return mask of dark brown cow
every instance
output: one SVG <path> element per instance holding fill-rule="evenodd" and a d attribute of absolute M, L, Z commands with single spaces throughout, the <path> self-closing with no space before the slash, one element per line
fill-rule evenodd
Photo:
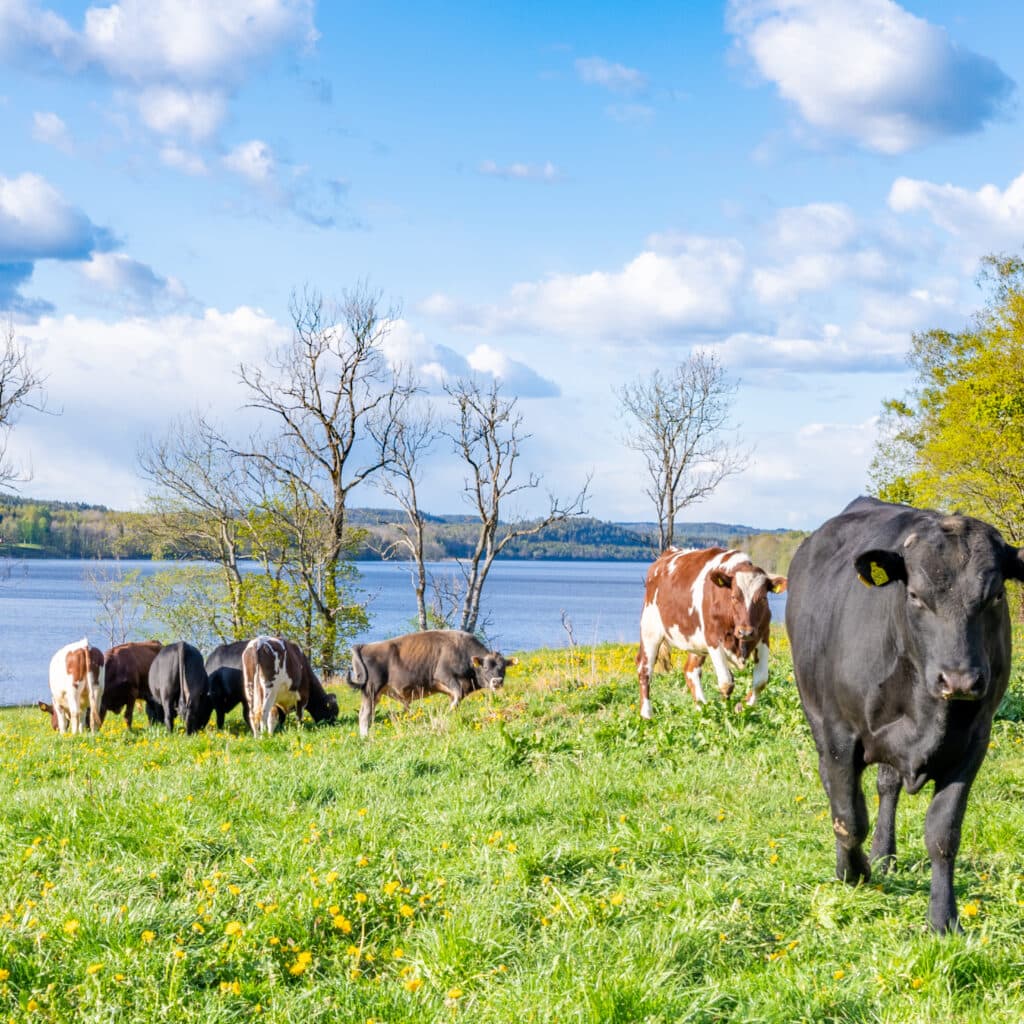
<path fill-rule="evenodd" d="M 332 720 L 337 717 L 338 706 L 336 696 L 326 693 L 304 653 L 294 642 L 279 637 L 259 636 L 248 642 L 242 653 L 242 672 L 245 701 L 249 709 L 249 720 L 254 736 L 271 733 L 293 707 L 300 722 L 303 710 L 308 710 L 316 722 Z"/>
<path fill-rule="evenodd" d="M 347 682 L 363 693 L 359 719 L 361 737 L 368 735 L 378 700 L 383 693 L 400 702 L 407 708 L 412 700 L 434 693 L 445 693 L 450 697 L 452 709 L 466 696 L 479 689 L 497 690 L 503 685 L 506 668 L 517 664 L 517 658 L 506 658 L 497 651 L 490 651 L 471 633 L 454 630 L 435 630 L 412 633 L 388 640 L 353 646 L 352 651 L 353 665 Z"/>
<path fill-rule="evenodd" d="M 115 646 L 104 653 L 105 673 L 105 684 L 101 712 L 101 722 L 108 712 L 117 714 L 123 709 L 127 726 L 131 729 L 136 701 L 148 697 L 148 675 L 150 667 L 162 645 L 157 640 L 127 643 Z"/>
<path fill-rule="evenodd" d="M 59 731 L 64 734 L 69 728 L 73 735 L 82 731 L 82 715 L 88 708 L 90 729 L 94 733 L 98 731 L 101 721 L 101 711 L 104 688 L 104 657 L 101 650 L 90 645 L 88 639 L 84 638 L 59 649 L 52 657 L 49 668 L 49 683 L 54 713 Z"/>
<path fill-rule="evenodd" d="M 645 600 L 641 621 L 641 640 L 637 656 L 642 718 L 653 717 L 649 695 L 650 676 L 661 643 L 689 652 L 684 671 L 688 686 L 697 704 L 706 702 L 700 679 L 705 658 L 710 658 L 716 673 L 719 691 L 728 697 L 734 688 L 732 668 L 743 669 L 752 657 L 754 664 L 751 688 L 745 699 L 748 705 L 753 705 L 768 679 L 769 630 L 771 617 L 767 597 L 769 592 L 780 593 L 786 589 L 786 577 L 771 575 L 755 566 L 747 553 L 719 548 L 691 550 L 669 548 L 651 566 L 647 574 Z"/>

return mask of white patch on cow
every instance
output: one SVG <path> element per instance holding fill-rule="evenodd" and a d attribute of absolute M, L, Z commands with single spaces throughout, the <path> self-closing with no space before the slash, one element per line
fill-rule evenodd
<path fill-rule="evenodd" d="M 753 572 L 747 571 L 737 573 L 734 578 L 734 584 L 743 596 L 745 606 L 749 613 L 759 589 L 767 582 L 767 575 L 761 572 Z"/>
<path fill-rule="evenodd" d="M 651 703 L 649 699 L 645 699 L 642 703 L 640 711 L 640 714 L 642 718 L 650 720 L 653 716 Z"/>
<path fill-rule="evenodd" d="M 730 660 L 728 653 L 722 646 L 708 649 L 708 655 L 715 670 L 718 682 L 719 691 L 730 689 L 733 683 L 732 675 L 729 664 Z"/>
<path fill-rule="evenodd" d="M 697 704 L 702 704 L 706 703 L 706 698 L 702 686 L 702 666 L 698 665 L 686 673 L 694 699 Z"/>

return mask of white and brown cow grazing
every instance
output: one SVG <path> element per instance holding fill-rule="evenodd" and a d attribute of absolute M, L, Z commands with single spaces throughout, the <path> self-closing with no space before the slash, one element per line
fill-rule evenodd
<path fill-rule="evenodd" d="M 302 650 L 293 642 L 279 637 L 259 636 L 248 642 L 241 654 L 242 678 L 245 701 L 249 709 L 249 720 L 254 736 L 271 733 L 290 709 L 294 708 L 300 722 L 303 710 L 308 710 L 316 722 L 333 721 L 337 716 L 338 708 L 336 696 L 325 691 Z"/>
<path fill-rule="evenodd" d="M 101 649 L 90 646 L 87 637 L 59 648 L 52 658 L 49 667 L 49 683 L 53 709 L 59 732 L 77 734 L 82 731 L 84 713 L 88 709 L 90 730 L 95 734 L 101 725 L 101 712 L 104 687 L 104 658 Z"/>
<path fill-rule="evenodd" d="M 734 688 L 732 668 L 742 669 L 753 660 L 752 684 L 745 703 L 752 706 L 768 680 L 769 630 L 771 617 L 767 594 L 785 591 L 787 578 L 763 572 L 743 551 L 714 548 L 695 550 L 668 548 L 651 566 L 647 574 L 645 600 L 641 621 L 641 638 L 637 659 L 642 718 L 653 717 L 649 695 L 650 676 L 662 642 L 689 653 L 684 670 L 688 686 L 697 704 L 706 702 L 700 679 L 705 658 L 710 658 L 716 673 L 719 691 L 728 697 Z"/>

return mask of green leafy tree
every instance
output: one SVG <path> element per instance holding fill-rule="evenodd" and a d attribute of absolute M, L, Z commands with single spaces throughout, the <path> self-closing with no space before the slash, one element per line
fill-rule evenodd
<path fill-rule="evenodd" d="M 984 259 L 980 282 L 987 290 L 986 301 L 962 332 L 932 330 L 914 335 L 908 361 L 916 374 L 915 387 L 902 399 L 885 403 L 880 437 L 870 471 L 872 491 L 883 498 L 973 514 L 993 522 L 1009 539 L 1024 539 L 1024 258 L 993 254 Z"/>

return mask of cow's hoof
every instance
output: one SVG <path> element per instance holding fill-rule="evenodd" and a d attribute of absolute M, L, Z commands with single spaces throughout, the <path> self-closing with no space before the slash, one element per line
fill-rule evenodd
<path fill-rule="evenodd" d="M 849 851 L 845 857 L 841 857 L 837 863 L 836 875 L 840 880 L 850 885 L 869 882 L 871 875 L 871 868 L 861 849 L 856 851 Z"/>
<path fill-rule="evenodd" d="M 648 720 L 651 720 L 653 716 L 651 704 L 649 700 L 644 700 L 641 706 L 640 713 L 641 718 Z"/>

